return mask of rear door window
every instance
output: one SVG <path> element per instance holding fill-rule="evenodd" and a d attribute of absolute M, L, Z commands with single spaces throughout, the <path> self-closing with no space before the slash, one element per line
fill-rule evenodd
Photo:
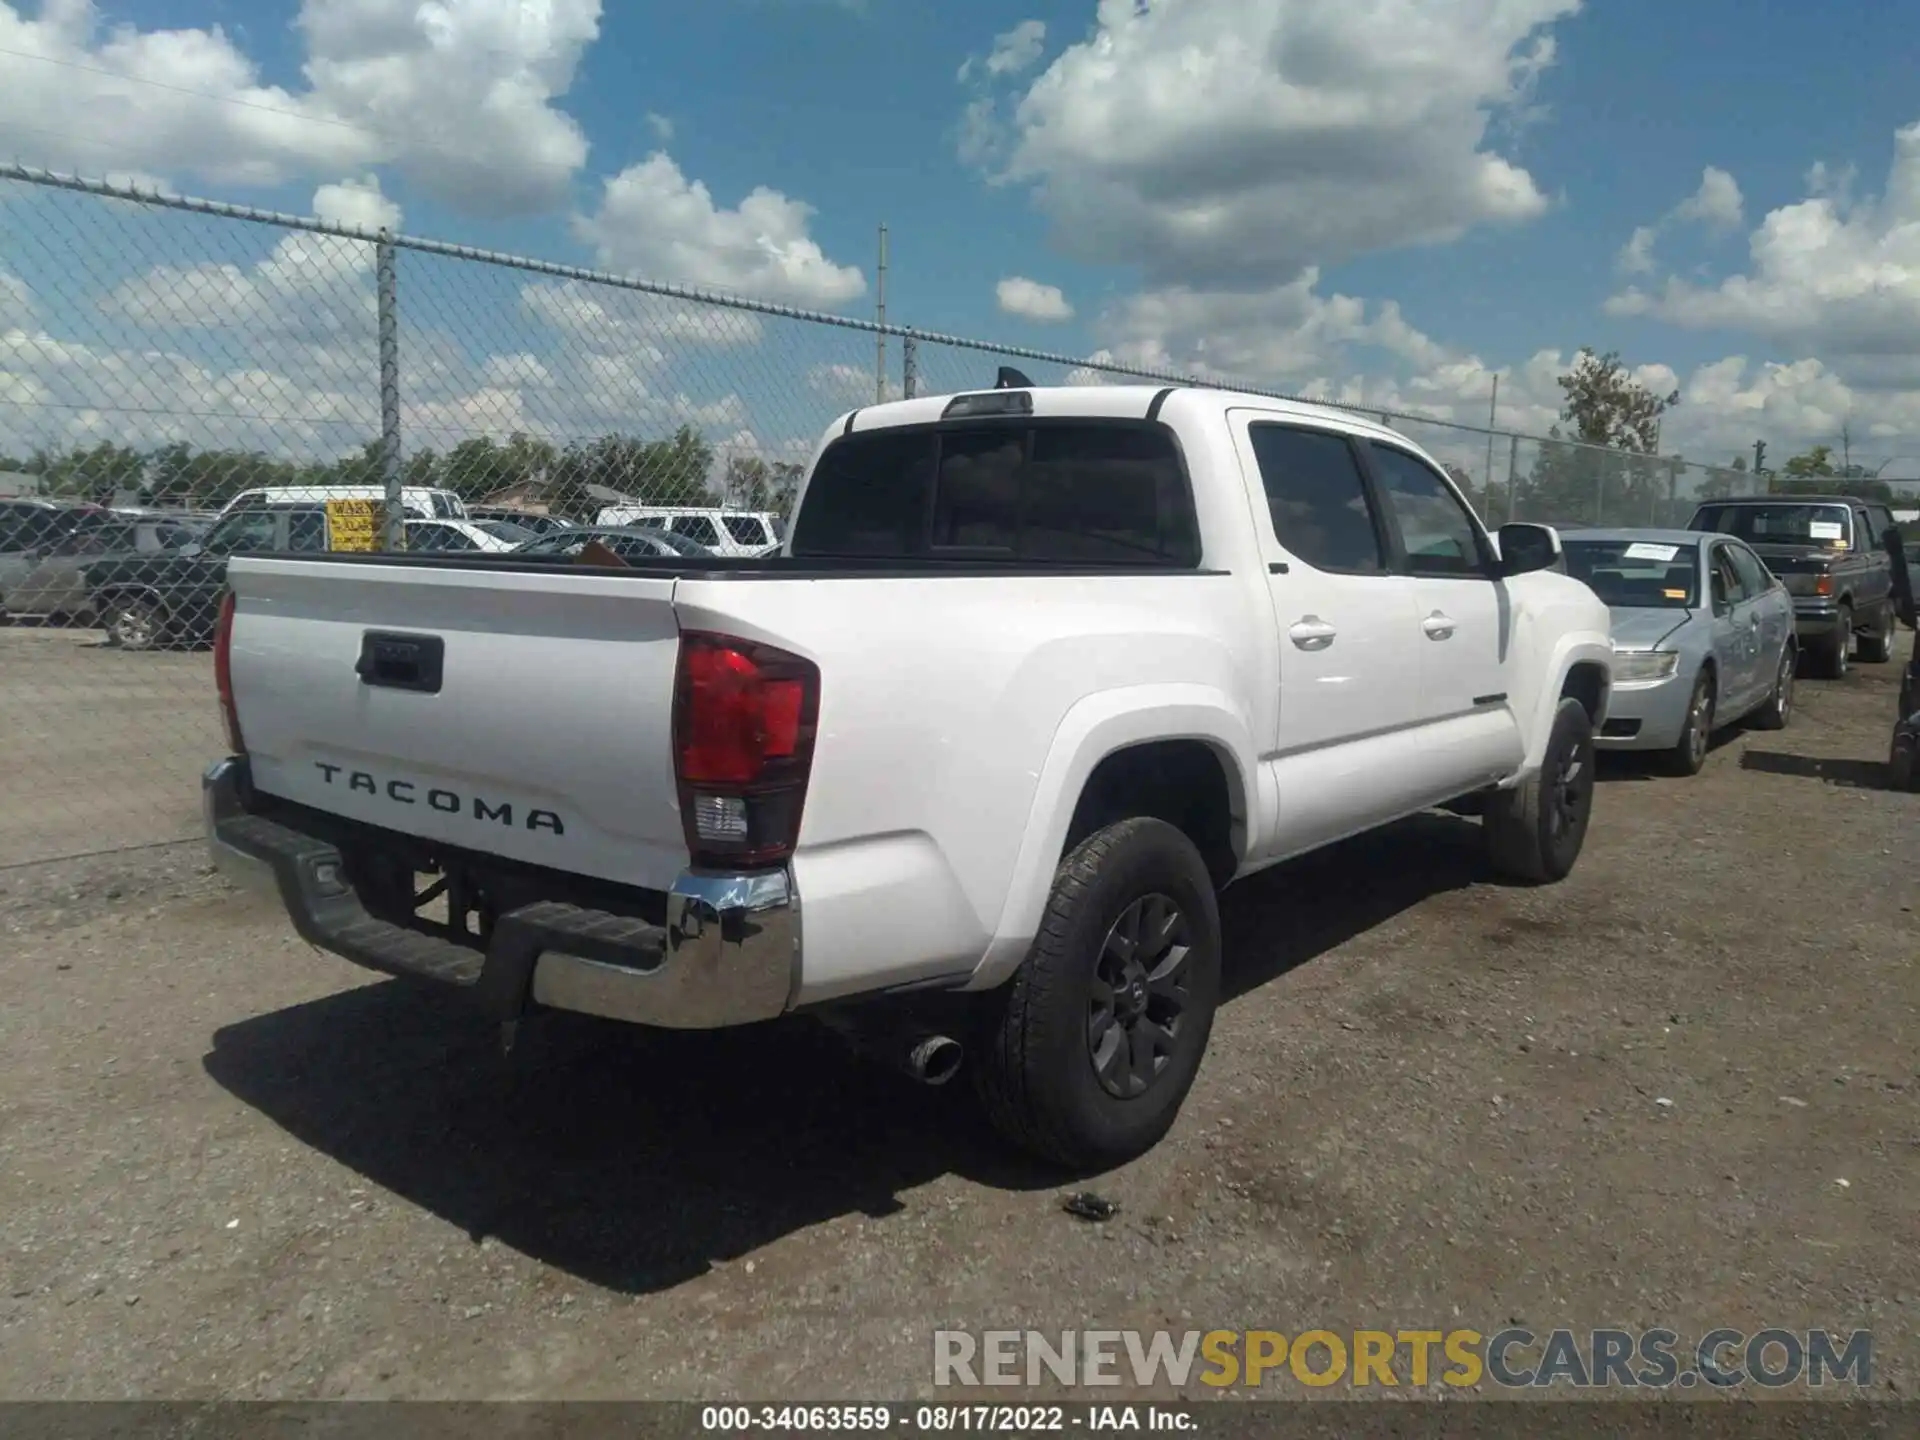
<path fill-rule="evenodd" d="M 732 540 L 742 545 L 757 546 L 771 543 L 770 537 L 766 534 L 764 521 L 756 516 L 727 515 L 721 518 Z"/>
<path fill-rule="evenodd" d="M 1386 551 L 1352 442 L 1343 434 L 1263 421 L 1249 424 L 1249 437 L 1268 502 L 1273 535 L 1289 553 L 1317 570 L 1351 574 L 1385 574 Z"/>
<path fill-rule="evenodd" d="M 668 528 L 674 533 L 710 548 L 720 544 L 720 537 L 712 518 L 705 516 L 696 515 L 677 517 Z"/>

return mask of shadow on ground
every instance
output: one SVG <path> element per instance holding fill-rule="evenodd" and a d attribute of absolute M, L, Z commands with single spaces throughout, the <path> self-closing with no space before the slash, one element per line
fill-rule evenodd
<path fill-rule="evenodd" d="M 1847 757 L 1835 758 L 1806 756 L 1749 749 L 1741 757 L 1741 768 L 1748 771 L 1819 780 L 1835 787 L 1878 790 L 1888 788 L 1886 764 L 1879 760 L 1865 760 Z"/>
<path fill-rule="evenodd" d="M 850 1213 L 881 1217 L 902 1209 L 900 1194 L 949 1172 L 1002 1189 L 1043 1189 L 1065 1184 L 1062 1175 L 1023 1161 L 986 1129 L 964 1084 L 929 1090 L 852 1060 L 833 1037 L 799 1020 L 706 1034 L 648 1031 L 552 1013 L 524 1026 L 513 1055 L 502 1058 L 496 1030 L 440 996 L 398 981 L 369 985 L 220 1028 L 203 1065 L 216 1082 L 306 1144 L 466 1231 L 475 1241 L 488 1236 L 589 1282 L 631 1293 L 668 1288 L 798 1230 Z M 1265 984 L 1430 896 L 1484 878 L 1477 824 L 1449 816 L 1428 816 L 1361 838 L 1234 886 L 1222 898 L 1229 1000 Z"/>

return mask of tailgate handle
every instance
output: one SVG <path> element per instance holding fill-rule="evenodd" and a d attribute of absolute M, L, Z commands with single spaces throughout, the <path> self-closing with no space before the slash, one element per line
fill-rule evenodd
<path fill-rule="evenodd" d="M 390 632 L 364 631 L 362 648 L 354 669 L 364 684 L 427 693 L 440 693 L 443 675 L 444 641 L 440 636 Z"/>

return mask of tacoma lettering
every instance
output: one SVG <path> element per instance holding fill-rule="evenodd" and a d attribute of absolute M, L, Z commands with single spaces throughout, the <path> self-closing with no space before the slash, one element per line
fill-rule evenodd
<path fill-rule="evenodd" d="M 328 786 L 343 784 L 351 791 L 376 796 L 383 794 L 394 803 L 412 805 L 419 803 L 414 794 L 416 783 L 395 778 L 381 783 L 371 773 L 328 762 L 314 761 Z M 490 822 L 512 828 L 516 824 L 513 803 L 504 801 L 496 802 L 481 796 L 465 797 L 451 790 L 435 787 L 426 791 L 426 803 L 435 810 L 447 814 L 468 814 L 477 821 Z M 556 812 L 538 808 L 528 808 L 519 827 L 532 831 L 547 831 L 557 836 L 565 833 L 564 822 Z"/>

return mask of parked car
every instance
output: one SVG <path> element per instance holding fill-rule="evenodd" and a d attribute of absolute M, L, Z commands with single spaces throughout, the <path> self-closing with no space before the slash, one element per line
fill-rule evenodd
<path fill-rule="evenodd" d="M 506 542 L 511 546 L 518 546 L 538 537 L 538 532 L 507 521 L 492 519 L 469 519 L 466 523 Z"/>
<path fill-rule="evenodd" d="M 115 522 L 113 511 L 97 504 L 35 497 L 0 498 L 0 593 L 32 571 L 48 551 L 76 532 Z"/>
<path fill-rule="evenodd" d="M 1752 549 L 1736 538 L 1683 529 L 1576 529 L 1562 534 L 1568 574 L 1590 586 L 1609 607 L 1614 654 L 1612 701 L 1596 742 L 1601 749 L 1658 752 L 1680 775 L 1695 775 L 1703 766 L 1714 730 L 1749 717 L 1766 730 L 1784 728 L 1791 718 L 1798 653 L 1793 599 Z"/>
<path fill-rule="evenodd" d="M 1920 792 L 1920 634 L 1916 634 L 1902 677 L 1896 705 L 1895 724 L 1889 749 L 1888 782 L 1892 789 L 1908 792 Z M 1911 630 L 1920 630 L 1920 598 L 1916 598 L 1916 579 L 1920 579 L 1920 567 L 1914 563 L 1913 542 L 1892 531 L 1882 538 L 1892 573 L 1896 608 L 1903 623 Z"/>
<path fill-rule="evenodd" d="M 503 507 L 468 506 L 467 518 L 476 522 L 499 521 L 514 525 L 535 535 L 543 535 L 575 527 L 576 522 L 557 516 Z"/>
<path fill-rule="evenodd" d="M 1766 495 L 1707 501 L 1697 509 L 1687 529 L 1731 534 L 1746 542 L 1784 583 L 1794 599 L 1797 631 L 1802 644 L 1829 679 L 1845 677 L 1857 641 L 1861 661 L 1884 664 L 1891 656 L 1896 623 L 1888 564 L 1881 537 L 1894 525 L 1887 506 L 1844 496 Z"/>
<path fill-rule="evenodd" d="M 302 938 L 358 964 L 459 992 L 508 1025 L 535 1005 L 678 1029 L 742 1025 L 804 1010 L 915 1079 L 940 1084 L 968 1057 L 985 1110 L 1012 1142 L 1070 1166 L 1112 1164 L 1150 1149 L 1175 1121 L 1204 1055 L 1222 982 L 1217 886 L 1442 802 L 1479 812 L 1493 869 L 1521 883 L 1554 883 L 1575 867 L 1592 813 L 1593 731 L 1607 719 L 1614 659 L 1606 605 L 1564 573 L 1553 529 L 1513 523 L 1491 537 L 1437 462 L 1401 434 L 1344 411 L 1208 389 L 1024 385 L 881 404 L 838 417 L 821 437 L 782 555 L 750 562 L 663 558 L 599 573 L 440 556 L 235 559 L 215 660 L 231 752 L 202 781 L 212 857 L 227 874 L 277 896 Z M 416 873 L 444 874 L 455 909 L 439 921 L 418 911 Z"/>
<path fill-rule="evenodd" d="M 307 556 L 326 552 L 330 543 L 326 511 L 321 504 L 266 506 L 231 512 L 211 526 L 201 542 L 151 553 L 101 557 L 85 563 L 82 574 L 91 600 L 90 607 L 105 629 L 108 644 L 135 651 L 203 644 L 211 638 L 226 585 L 229 560 L 235 555 L 281 552 Z"/>
<path fill-rule="evenodd" d="M 656 529 L 597 525 L 576 527 L 537 538 L 517 547 L 515 554 L 533 556 L 575 557 L 584 549 L 590 540 L 597 540 L 623 559 L 698 558 L 710 553 L 696 543 L 673 533 Z"/>
<path fill-rule="evenodd" d="M 0 611 L 11 617 L 36 617 L 53 623 L 92 624 L 96 618 L 85 568 L 92 565 L 182 549 L 203 541 L 209 527 L 205 522 L 177 519 L 127 519 L 118 512 L 114 521 L 76 530 L 40 552 L 39 563 L 0 592 Z"/>
<path fill-rule="evenodd" d="M 406 525 L 406 541 L 408 550 L 425 553 L 450 553 L 467 552 L 504 553 L 533 537 L 526 532 L 504 535 L 496 532 L 499 521 L 482 524 L 466 520 L 407 520 Z"/>
<path fill-rule="evenodd" d="M 322 504 L 330 500 L 361 500 L 384 501 L 387 492 L 383 485 L 318 485 L 256 488 L 242 492 L 229 501 L 220 513 L 224 515 L 236 510 L 285 505 Z M 427 519 L 467 519 L 467 507 L 456 492 L 438 487 L 410 487 L 402 489 L 402 507 L 408 517 Z"/>
<path fill-rule="evenodd" d="M 764 555 L 780 548 L 777 517 L 770 512 L 747 512 L 708 507 L 615 506 L 602 508 L 596 522 L 603 526 L 655 528 L 679 535 L 704 547 L 708 553 L 731 558 L 749 558 Z"/>

